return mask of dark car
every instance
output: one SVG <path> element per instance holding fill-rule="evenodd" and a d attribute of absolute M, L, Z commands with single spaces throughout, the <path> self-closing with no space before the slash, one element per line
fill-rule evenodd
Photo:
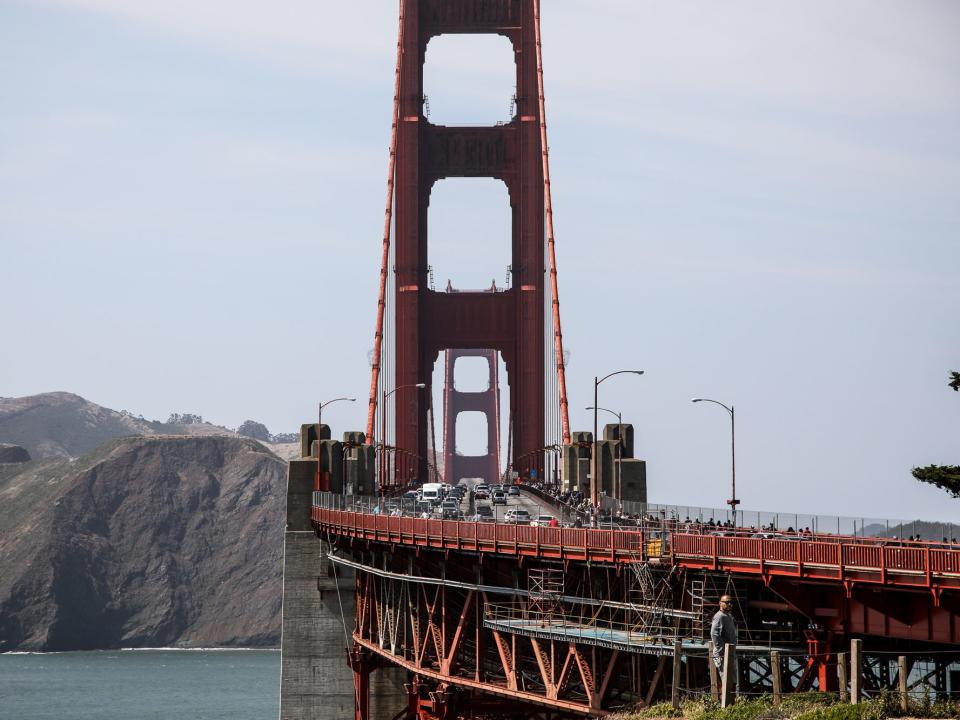
<path fill-rule="evenodd" d="M 474 518 L 475 522 L 489 522 L 494 520 L 494 514 L 490 505 L 477 505 Z"/>

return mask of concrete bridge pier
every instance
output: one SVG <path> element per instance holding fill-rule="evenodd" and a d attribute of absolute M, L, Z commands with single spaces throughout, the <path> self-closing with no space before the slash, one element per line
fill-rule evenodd
<path fill-rule="evenodd" d="M 289 463 L 284 554 L 281 666 L 280 720 L 353 720 L 357 709 L 353 672 L 349 663 L 348 649 L 353 645 L 352 636 L 355 613 L 355 580 L 352 572 L 336 571 L 327 554 L 327 546 L 312 530 L 310 515 L 317 468 L 317 459 L 308 457 L 294 460 Z M 381 670 L 370 677 L 368 717 L 392 717 L 408 702 L 403 687 L 406 678 L 403 672 L 392 668 Z"/>

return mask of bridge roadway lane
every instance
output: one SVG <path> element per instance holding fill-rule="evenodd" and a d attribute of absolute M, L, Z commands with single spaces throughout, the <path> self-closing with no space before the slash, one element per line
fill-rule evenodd
<path fill-rule="evenodd" d="M 490 500 L 475 501 L 471 491 L 471 506 L 465 514 L 469 518 L 475 511 L 475 503 L 491 505 L 496 519 L 502 519 L 506 511 L 512 508 L 524 508 L 529 512 L 531 520 L 542 514 L 554 516 L 561 520 L 560 513 L 546 502 L 521 489 L 520 497 L 507 495 L 507 506 L 499 505 L 493 506 Z M 472 492 L 476 485 L 482 482 L 476 479 L 466 479 L 465 483 Z"/>

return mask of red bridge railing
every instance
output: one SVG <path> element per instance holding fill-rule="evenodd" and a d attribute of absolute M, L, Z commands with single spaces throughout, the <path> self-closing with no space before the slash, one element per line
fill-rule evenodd
<path fill-rule="evenodd" d="M 347 509 L 331 509 L 314 505 L 311 516 L 317 533 L 423 547 L 598 562 L 623 563 L 648 562 L 677 564 L 686 567 L 771 576 L 786 576 L 826 581 L 863 583 L 942 590 L 960 590 L 960 548 L 914 547 L 850 542 L 850 538 L 838 538 L 836 542 L 825 541 L 823 535 L 814 540 L 717 536 L 678 532 L 649 535 L 643 530 L 546 527 L 500 523 L 483 523 L 386 515 Z"/>

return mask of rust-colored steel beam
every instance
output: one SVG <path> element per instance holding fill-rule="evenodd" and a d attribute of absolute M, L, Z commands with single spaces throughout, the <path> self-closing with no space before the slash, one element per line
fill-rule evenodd
<path fill-rule="evenodd" d="M 355 635 L 354 642 L 366 649 L 383 657 L 392 664 L 424 677 L 489 694 L 497 695 L 525 702 L 554 708 L 594 717 L 602 717 L 608 715 L 609 711 L 592 709 L 584 704 L 569 700 L 559 699 L 553 700 L 539 694 L 517 689 L 512 690 L 489 681 L 485 682 L 478 682 L 470 678 L 461 676 L 447 676 L 436 670 L 421 668 L 403 658 L 393 655 L 378 645 Z"/>

